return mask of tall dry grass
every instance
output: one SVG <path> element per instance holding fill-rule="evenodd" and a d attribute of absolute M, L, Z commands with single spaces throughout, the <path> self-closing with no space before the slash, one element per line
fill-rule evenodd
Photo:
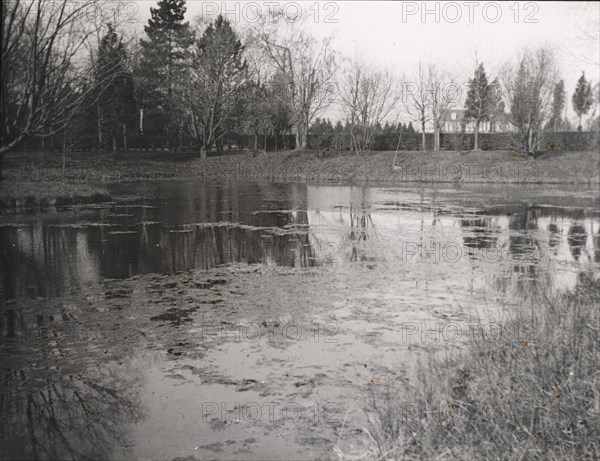
<path fill-rule="evenodd" d="M 580 275 L 575 291 L 546 299 L 533 310 L 529 307 L 510 313 L 499 340 L 478 340 L 470 342 L 461 352 L 450 357 L 432 358 L 412 375 L 398 380 L 372 394 L 369 411 L 372 424 L 370 431 L 380 459 L 459 460 L 473 459 L 508 460 L 598 460 L 600 456 L 600 281 L 594 273 Z M 534 325 L 528 335 L 523 334 L 525 324 Z"/>

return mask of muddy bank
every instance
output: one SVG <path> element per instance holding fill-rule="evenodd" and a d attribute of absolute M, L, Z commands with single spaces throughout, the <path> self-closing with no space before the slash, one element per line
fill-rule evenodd
<path fill-rule="evenodd" d="M 84 184 L 76 184 L 53 181 L 36 182 L 32 181 L 2 181 L 0 192 L 0 211 L 5 212 L 15 211 L 19 209 L 44 209 L 52 207 L 107 202 L 112 200 L 110 194 L 104 189 Z"/>

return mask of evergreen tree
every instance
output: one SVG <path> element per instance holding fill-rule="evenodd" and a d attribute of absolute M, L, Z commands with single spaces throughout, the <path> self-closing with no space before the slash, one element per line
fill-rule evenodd
<path fill-rule="evenodd" d="M 403 138 L 405 138 L 405 141 L 403 141 L 403 145 L 406 149 L 411 150 L 417 150 L 419 147 L 419 138 L 418 134 L 414 128 L 411 120 L 403 133 Z"/>
<path fill-rule="evenodd" d="M 140 78 L 138 91 L 144 123 L 141 124 L 142 131 L 162 131 L 170 148 L 178 146 L 185 116 L 186 100 L 184 70 L 188 63 L 188 49 L 193 42 L 194 38 L 188 22 L 183 22 L 186 9 L 184 0 L 160 0 L 157 8 L 151 8 L 151 16 L 144 30 L 148 38 L 140 41 L 142 55 L 139 72 Z"/>
<path fill-rule="evenodd" d="M 345 138 L 344 127 L 341 121 L 339 119 L 335 125 L 334 130 L 333 136 L 332 145 L 336 150 L 341 151 L 345 146 Z"/>
<path fill-rule="evenodd" d="M 483 64 L 480 64 L 475 71 L 474 77 L 469 80 L 469 86 L 465 106 L 466 110 L 465 117 L 465 121 L 473 120 L 475 126 L 474 133 L 474 149 L 478 150 L 478 136 L 480 123 L 485 120 L 489 119 L 493 107 L 491 103 L 493 95 L 493 90 L 492 86 L 488 81 L 486 73 Z"/>
<path fill-rule="evenodd" d="M 552 116 L 549 122 L 549 125 L 555 133 L 560 127 L 562 119 L 562 114 L 564 109 L 566 96 L 565 95 L 564 80 L 560 80 L 556 85 L 553 92 Z"/>
<path fill-rule="evenodd" d="M 490 132 L 495 132 L 495 127 L 494 122 L 499 118 L 504 116 L 505 112 L 505 105 L 502 99 L 502 95 L 500 83 L 496 77 L 492 82 L 490 87 L 489 104 L 489 112 L 490 128 Z"/>
<path fill-rule="evenodd" d="M 582 75 L 579 79 L 572 98 L 573 107 L 579 118 L 579 123 L 578 130 L 582 131 L 582 116 L 587 114 L 593 103 L 592 89 L 590 84 L 587 81 L 583 72 Z"/>
<path fill-rule="evenodd" d="M 127 66 L 127 55 L 122 39 L 115 30 L 113 25 L 109 23 L 107 32 L 101 41 L 98 56 L 98 61 L 95 74 L 96 97 L 95 114 L 96 119 L 98 148 L 101 149 L 108 141 L 107 136 L 110 136 L 113 153 L 117 150 L 117 138 L 122 135 L 124 149 L 127 150 L 127 131 L 135 116 L 135 106 L 132 75 Z"/>

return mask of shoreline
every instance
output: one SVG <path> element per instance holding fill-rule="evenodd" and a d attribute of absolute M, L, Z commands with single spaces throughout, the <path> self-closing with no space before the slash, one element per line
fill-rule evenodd
<path fill-rule="evenodd" d="M 126 153 L 100 160 L 74 156 L 64 170 L 52 157 L 42 165 L 28 164 L 17 157 L 4 170 L 4 183 L 15 181 L 30 183 L 44 182 L 71 185 L 86 183 L 133 182 L 153 180 L 199 180 L 211 183 L 250 182 L 274 182 L 320 184 L 404 184 L 408 183 L 441 184 L 600 184 L 600 153 L 591 151 L 581 152 L 550 152 L 537 159 L 525 158 L 511 151 L 487 151 L 399 152 L 393 168 L 395 152 L 345 153 L 341 155 L 318 155 L 313 151 L 298 153 L 287 151 L 271 152 L 259 154 L 246 151 L 201 160 L 189 155 L 164 153 Z"/>
<path fill-rule="evenodd" d="M 244 152 L 209 158 L 203 161 L 188 155 L 183 157 L 163 152 L 157 153 L 162 157 L 160 161 L 155 153 L 133 153 L 126 158 L 122 155 L 109 159 L 73 158 L 65 169 L 55 163 L 60 159 L 45 155 L 49 159 L 40 166 L 14 157 L 4 170 L 4 177 L 0 184 L 0 208 L 3 212 L 24 209 L 42 209 L 50 207 L 109 202 L 113 199 L 102 185 L 112 183 L 137 183 L 149 181 L 202 181 L 210 184 L 253 183 L 297 183 L 327 185 L 352 185 L 392 187 L 418 185 L 481 185 L 485 184 L 536 185 L 574 185 L 597 186 L 600 182 L 600 168 L 594 168 L 600 161 L 600 154 L 596 152 L 579 152 L 547 153 L 539 159 L 528 159 L 509 151 L 494 151 L 399 152 L 397 158 L 394 152 L 372 152 L 359 155 L 352 153 L 334 156 L 320 155 L 312 151 L 300 153 L 283 151 L 266 153 Z"/>
<path fill-rule="evenodd" d="M 42 209 L 51 207 L 98 203 L 113 201 L 112 197 L 105 189 L 93 186 L 53 181 L 25 181 L 21 182 L 11 181 L 2 181 L 2 187 L 0 191 L 0 211 L 4 212 L 25 209 Z"/>

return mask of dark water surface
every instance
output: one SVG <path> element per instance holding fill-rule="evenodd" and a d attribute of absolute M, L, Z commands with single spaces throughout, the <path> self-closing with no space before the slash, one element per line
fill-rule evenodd
<path fill-rule="evenodd" d="M 366 360 L 394 361 L 409 357 L 392 326 L 396 322 L 456 314 L 466 299 L 486 299 L 492 310 L 506 302 L 535 301 L 548 294 L 573 288 L 599 269 L 600 260 L 600 195 L 597 189 L 539 186 L 410 186 L 400 188 L 287 184 L 214 184 L 166 181 L 143 184 L 116 184 L 108 186 L 115 203 L 3 216 L 0 231 L 2 247 L 0 330 L 1 338 L 1 417 L 0 452 L 1 458 L 97 458 L 176 459 L 235 458 L 239 459 L 335 457 L 331 446 L 341 439 L 341 430 L 360 426 L 358 421 L 320 427 L 314 420 L 324 421 L 323 405 L 349 405 L 361 397 L 360 380 L 372 380 Z M 336 322 L 336 344 L 317 342 L 272 345 L 272 341 L 212 343 L 191 341 L 201 313 L 220 323 L 301 317 L 308 322 Z M 94 335 L 63 342 L 65 331 L 55 339 L 49 334 L 27 337 L 22 333 L 61 322 L 99 326 L 94 316 L 132 322 L 144 342 L 112 350 Z M 281 418 L 252 424 L 231 423 L 234 404 L 253 405 L 266 402 L 302 403 L 309 425 Z M 284 276 L 253 279 L 227 271 L 240 265 L 289 270 Z M 199 286 L 190 274 L 192 269 L 213 270 Z M 207 296 L 184 300 L 195 282 Z M 230 421 L 219 412 L 225 402 Z M 245 304 L 234 295 L 244 291 Z M 353 288 L 359 293 L 349 296 L 346 291 Z"/>
<path fill-rule="evenodd" d="M 116 203 L 39 214 L 4 216 L 0 232 L 2 247 L 2 295 L 4 300 L 41 296 L 50 297 L 79 290 L 83 286 L 97 284 L 103 278 L 123 278 L 146 273 L 169 273 L 192 269 L 205 269 L 234 262 L 257 263 L 301 267 L 329 264 L 344 264 L 358 258 L 372 257 L 371 251 L 402 264 L 428 259 L 432 263 L 459 260 L 488 262 L 525 261 L 545 274 L 556 264 L 573 276 L 578 267 L 600 260 L 598 193 L 538 187 L 527 189 L 511 186 L 497 186 L 493 188 L 387 188 L 312 186 L 293 184 L 248 184 L 214 185 L 190 182 L 164 182 L 145 184 L 116 184 L 110 188 Z M 553 286 L 565 281 L 554 281 Z"/>

